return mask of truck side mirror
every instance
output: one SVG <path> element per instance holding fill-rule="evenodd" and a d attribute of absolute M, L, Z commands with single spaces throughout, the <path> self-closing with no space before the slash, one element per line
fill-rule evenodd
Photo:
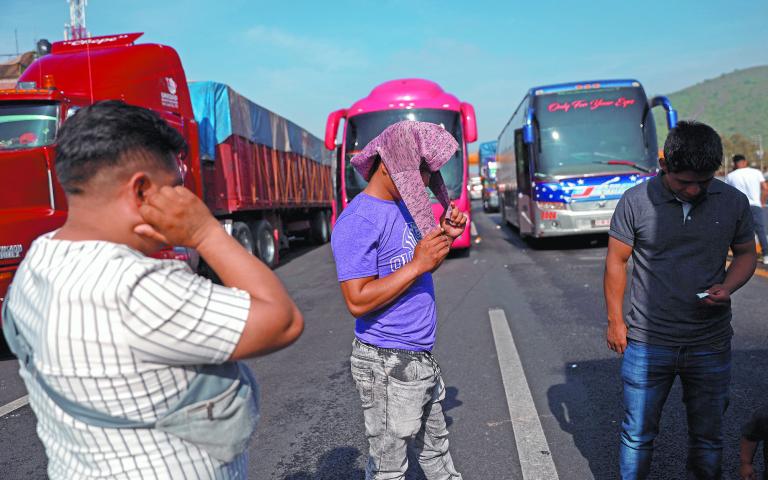
<path fill-rule="evenodd" d="M 330 113 L 327 119 L 324 142 L 326 149 L 331 150 L 335 149 L 335 142 L 341 120 L 347 116 L 347 109 L 341 109 Z"/>
<path fill-rule="evenodd" d="M 50 53 L 52 45 L 47 39 L 40 39 L 36 45 L 36 52 L 38 57 L 44 56 Z"/>
<path fill-rule="evenodd" d="M 461 105 L 462 125 L 464 130 L 464 138 L 466 143 L 471 143 L 476 141 L 478 136 L 475 112 L 473 105 L 469 103 L 463 102 Z"/>

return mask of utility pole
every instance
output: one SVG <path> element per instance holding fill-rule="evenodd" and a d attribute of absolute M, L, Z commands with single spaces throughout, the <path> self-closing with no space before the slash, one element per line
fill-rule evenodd
<path fill-rule="evenodd" d="M 65 40 L 75 40 L 89 38 L 90 35 L 86 28 L 86 12 L 87 0 L 67 0 L 70 8 L 70 23 L 65 25 L 64 36 Z"/>
<path fill-rule="evenodd" d="M 758 134 L 753 136 L 755 140 L 755 145 L 757 145 L 757 149 L 755 153 L 760 163 L 760 171 L 764 173 L 764 168 L 763 161 L 764 157 L 763 140 L 762 134 Z"/>

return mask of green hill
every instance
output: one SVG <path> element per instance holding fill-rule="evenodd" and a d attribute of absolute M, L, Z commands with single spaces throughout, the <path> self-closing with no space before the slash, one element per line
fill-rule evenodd
<path fill-rule="evenodd" d="M 727 145 L 737 133 L 748 141 L 754 141 L 754 136 L 762 134 L 764 149 L 768 143 L 768 66 L 757 66 L 721 75 L 668 95 L 674 107 L 678 111 L 680 119 L 694 119 L 709 124 L 719 132 Z M 660 149 L 667 132 L 663 110 L 657 107 L 654 111 L 659 139 Z"/>

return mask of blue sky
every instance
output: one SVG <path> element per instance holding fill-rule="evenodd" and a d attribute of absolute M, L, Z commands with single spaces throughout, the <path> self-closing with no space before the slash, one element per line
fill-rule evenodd
<path fill-rule="evenodd" d="M 768 1 L 746 0 L 552 1 L 525 2 L 512 0 L 458 2 L 451 0 L 305 1 L 89 0 L 86 23 L 92 35 L 144 31 L 140 42 L 156 42 L 172 46 L 179 52 L 188 77 L 193 80 L 214 80 L 227 83 L 246 96 L 321 136 L 328 112 L 349 106 L 383 81 L 407 77 L 427 77 L 476 107 L 481 142 L 495 139 L 527 89 L 533 85 L 580 80 L 629 77 L 642 81 L 649 95 L 671 92 L 733 70 L 768 63 Z M 62 40 L 63 24 L 69 19 L 66 0 L 4 0 L 0 20 L 0 53 L 15 52 L 14 29 L 18 31 L 20 50 L 31 49 L 36 39 Z"/>

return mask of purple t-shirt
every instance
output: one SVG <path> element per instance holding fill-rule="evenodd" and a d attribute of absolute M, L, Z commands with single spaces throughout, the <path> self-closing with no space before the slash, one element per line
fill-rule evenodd
<path fill-rule="evenodd" d="M 342 282 L 351 279 L 375 276 L 382 278 L 392 274 L 412 260 L 415 247 L 420 237 L 417 227 L 401 203 L 374 198 L 364 193 L 359 193 L 338 218 L 332 234 L 332 247 L 336 263 L 338 280 Z M 437 318 L 432 277 L 430 273 L 424 273 L 402 295 L 385 307 L 357 318 L 355 332 L 359 341 L 385 348 L 395 348 L 416 351 L 430 351 L 434 344 Z"/>

